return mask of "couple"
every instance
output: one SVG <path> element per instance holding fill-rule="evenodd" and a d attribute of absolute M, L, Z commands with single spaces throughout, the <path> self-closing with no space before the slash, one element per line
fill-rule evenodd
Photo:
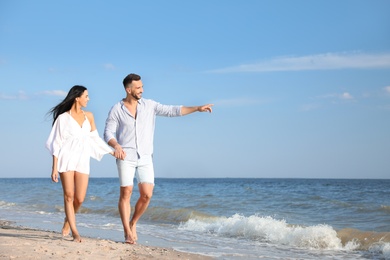
<path fill-rule="evenodd" d="M 51 178 L 53 182 L 58 182 L 58 174 L 60 174 L 64 198 L 65 219 L 61 234 L 65 236 L 72 232 L 73 240 L 81 243 L 81 238 L 77 230 L 75 214 L 82 205 L 87 191 L 90 167 L 90 157 L 99 160 L 108 152 L 115 157 L 118 171 L 120 186 L 120 194 L 118 204 L 119 211 L 124 229 L 125 243 L 135 244 L 137 239 L 136 224 L 149 205 L 154 186 L 154 170 L 152 158 L 153 152 L 153 140 L 156 116 L 182 116 L 197 112 L 212 112 L 212 104 L 191 107 L 163 105 L 153 100 L 142 98 L 143 86 L 140 75 L 130 74 L 123 79 L 123 85 L 126 92 L 126 97 L 112 107 L 107 117 L 104 134 L 105 143 L 99 136 L 95 124 L 93 114 L 81 109 L 86 107 L 89 100 L 87 88 L 77 85 L 71 88 L 64 100 L 49 111 L 53 116 L 53 126 L 46 145 L 53 157 L 53 161 Z M 135 206 L 134 214 L 130 219 L 131 213 L 130 199 L 133 189 L 133 181 L 135 174 L 137 178 L 140 196 Z"/>

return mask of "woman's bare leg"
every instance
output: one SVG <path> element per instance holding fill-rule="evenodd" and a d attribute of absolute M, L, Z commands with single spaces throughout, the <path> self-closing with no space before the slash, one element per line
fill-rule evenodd
<path fill-rule="evenodd" d="M 74 179 L 75 181 L 75 191 L 73 203 L 74 210 L 75 214 L 77 213 L 83 202 L 85 198 L 87 190 L 89 179 L 89 175 L 76 172 L 75 173 Z M 68 236 L 70 231 L 70 227 L 69 222 L 68 222 L 66 217 L 65 217 L 63 226 L 62 231 L 62 235 L 64 236 Z"/>
<path fill-rule="evenodd" d="M 62 234 L 64 237 L 69 235 L 70 233 L 70 228 L 69 221 L 68 223 L 66 216 L 64 219 L 64 223 L 62 229 Z"/>
<path fill-rule="evenodd" d="M 79 209 L 84 200 L 87 191 L 89 175 L 71 171 L 69 172 L 61 173 L 61 181 L 64 193 L 64 204 L 65 208 L 66 220 L 72 232 L 73 239 L 77 242 L 81 242 L 81 238 L 78 232 L 76 225 L 76 219 L 75 214 Z M 66 223 L 64 223 L 63 234 L 66 232 Z"/>
<path fill-rule="evenodd" d="M 77 213 L 85 199 L 85 198 L 87 191 L 89 180 L 89 174 L 85 174 L 77 172 L 75 172 L 75 192 L 73 204 L 75 213 Z"/>

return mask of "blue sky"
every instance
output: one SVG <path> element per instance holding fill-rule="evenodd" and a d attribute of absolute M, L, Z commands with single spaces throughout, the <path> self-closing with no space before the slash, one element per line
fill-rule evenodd
<path fill-rule="evenodd" d="M 44 145 L 51 128 L 51 122 L 46 113 L 63 98 L 65 93 L 75 84 L 82 84 L 88 88 L 91 100 L 86 109 L 94 113 L 99 133 L 103 134 L 105 119 L 111 106 L 125 96 L 121 81 L 129 72 L 141 74 L 144 85 L 144 97 L 154 99 L 164 104 L 187 105 L 215 104 L 213 114 L 199 113 L 179 118 L 158 118 L 155 136 L 155 177 L 355 178 L 390 178 L 390 14 L 390 1 L 328 1 L 221 1 L 34 1 L 0 0 L 0 62 L 1 164 L 0 177 L 49 177 L 51 172 L 51 158 Z M 91 160 L 91 177 L 117 177 L 116 166 L 112 157 L 106 155 L 101 162 Z"/>

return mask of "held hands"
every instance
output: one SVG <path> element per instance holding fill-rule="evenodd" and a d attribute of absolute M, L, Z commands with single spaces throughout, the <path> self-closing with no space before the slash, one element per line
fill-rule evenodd
<path fill-rule="evenodd" d="M 115 147 L 115 150 L 113 154 L 114 157 L 121 160 L 124 160 L 125 156 L 126 158 L 126 154 L 125 152 L 119 144 L 118 143 Z"/>

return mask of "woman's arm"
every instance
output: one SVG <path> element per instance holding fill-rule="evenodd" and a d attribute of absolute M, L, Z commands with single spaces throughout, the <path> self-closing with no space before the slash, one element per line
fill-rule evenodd
<path fill-rule="evenodd" d="M 52 158 L 53 156 L 52 171 L 51 178 L 53 182 L 58 182 L 58 177 L 57 162 L 58 161 L 57 156 L 56 158 L 53 154 Z"/>

